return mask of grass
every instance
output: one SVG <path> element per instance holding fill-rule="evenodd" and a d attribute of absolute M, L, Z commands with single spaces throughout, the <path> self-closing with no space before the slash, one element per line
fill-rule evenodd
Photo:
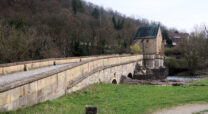
<path fill-rule="evenodd" d="M 10 112 L 5 112 L 3 113 L 20 114 L 50 114 L 84 114 L 85 109 L 85 105 L 92 105 L 97 106 L 100 114 L 143 114 L 153 112 L 159 109 L 175 106 L 182 104 L 199 103 L 204 103 L 208 102 L 208 87 L 194 87 L 190 86 L 174 87 L 170 86 L 166 87 L 158 86 L 144 86 L 122 85 L 100 84 L 96 84 L 78 92 L 66 95 L 58 99 L 53 101 L 49 101 L 35 105 L 34 106 Z"/>
<path fill-rule="evenodd" d="M 197 81 L 194 82 L 189 85 L 208 85 L 208 78 L 207 78 Z"/>

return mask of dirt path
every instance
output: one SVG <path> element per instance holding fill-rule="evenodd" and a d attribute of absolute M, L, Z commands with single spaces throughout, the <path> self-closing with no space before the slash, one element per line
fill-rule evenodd
<path fill-rule="evenodd" d="M 160 111 L 159 111 L 153 114 L 191 114 L 199 112 L 206 110 L 208 110 L 208 104 L 192 104 L 188 105 L 180 106 L 168 109 L 167 109 Z M 206 114 L 205 112 L 204 114 Z"/>

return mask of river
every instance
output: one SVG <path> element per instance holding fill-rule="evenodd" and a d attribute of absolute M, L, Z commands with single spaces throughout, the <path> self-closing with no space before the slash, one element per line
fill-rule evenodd
<path fill-rule="evenodd" d="M 200 80 L 200 78 L 194 77 L 189 77 L 185 76 L 187 77 L 183 76 L 185 77 L 181 76 L 169 76 L 165 79 L 168 80 L 174 80 L 188 82 Z"/>

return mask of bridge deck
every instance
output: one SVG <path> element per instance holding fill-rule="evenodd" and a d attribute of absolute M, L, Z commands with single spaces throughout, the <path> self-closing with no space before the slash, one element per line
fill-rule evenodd
<path fill-rule="evenodd" d="M 56 69 L 59 69 L 67 66 L 71 66 L 77 63 L 70 63 L 68 64 L 64 64 L 53 66 L 46 67 L 32 70 L 21 72 L 19 72 L 11 74 L 0 76 L 0 86 L 6 85 L 17 81 L 20 81 L 26 78 L 32 77 L 36 75 L 52 71 Z"/>

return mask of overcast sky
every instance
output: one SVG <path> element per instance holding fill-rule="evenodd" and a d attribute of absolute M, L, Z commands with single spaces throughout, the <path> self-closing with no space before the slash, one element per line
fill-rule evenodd
<path fill-rule="evenodd" d="M 199 25 L 206 24 L 208 23 L 208 0 L 84 0 L 90 2 L 91 2 L 100 6 L 102 6 L 107 9 L 112 9 L 117 11 L 128 16 L 139 18 L 145 18 L 149 20 L 158 21 L 169 27 L 174 27 L 180 30 L 185 30 L 188 32 L 192 31 L 195 25 Z"/>

